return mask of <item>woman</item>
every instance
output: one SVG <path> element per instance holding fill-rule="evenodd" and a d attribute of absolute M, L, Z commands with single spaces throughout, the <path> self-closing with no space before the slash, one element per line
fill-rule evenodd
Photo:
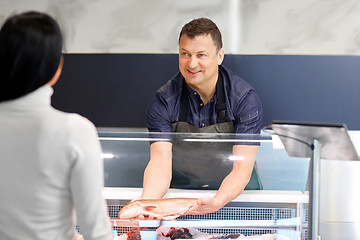
<path fill-rule="evenodd" d="M 101 157 L 101 147 L 97 137 L 96 129 L 90 121 L 78 115 L 61 112 L 51 107 L 50 99 L 53 92 L 52 86 L 59 78 L 63 65 L 61 32 L 57 23 L 48 15 L 36 12 L 28 12 L 8 18 L 0 30 L 0 200 L 0 239 L 53 239 L 76 239 L 74 213 L 76 209 L 76 218 L 81 232 L 86 240 L 97 239 L 112 239 L 112 233 L 105 202 L 102 197 L 103 179 L 103 163 Z"/>

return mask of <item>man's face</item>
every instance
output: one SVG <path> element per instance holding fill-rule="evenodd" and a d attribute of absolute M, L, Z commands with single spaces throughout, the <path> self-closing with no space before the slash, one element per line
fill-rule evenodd
<path fill-rule="evenodd" d="M 201 35 L 194 38 L 190 38 L 184 34 L 180 39 L 179 44 L 179 69 L 181 73 L 184 77 L 186 81 L 189 86 L 196 90 L 201 89 L 207 86 L 212 83 L 216 82 L 218 74 L 218 66 L 222 63 L 224 55 L 223 49 L 217 50 L 215 45 L 210 34 L 205 35 Z"/>

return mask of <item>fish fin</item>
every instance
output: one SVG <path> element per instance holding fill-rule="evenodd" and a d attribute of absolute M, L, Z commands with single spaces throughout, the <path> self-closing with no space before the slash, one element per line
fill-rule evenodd
<path fill-rule="evenodd" d="M 143 209 L 147 211 L 151 211 L 155 209 L 157 207 L 155 206 L 144 206 Z"/>

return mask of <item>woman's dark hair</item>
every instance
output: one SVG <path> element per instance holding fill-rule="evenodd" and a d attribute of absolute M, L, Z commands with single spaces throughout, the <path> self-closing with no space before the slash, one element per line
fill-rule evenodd
<path fill-rule="evenodd" d="M 55 73 L 58 67 L 62 53 L 62 36 L 58 23 L 51 17 L 43 13 L 33 12 L 27 12 L 13 16 L 6 20 L 0 31 L 0 102 L 17 98 L 22 96 L 35 90 L 49 82 Z"/>
<path fill-rule="evenodd" d="M 222 47 L 223 46 L 221 33 L 217 26 L 214 22 L 207 18 L 197 18 L 199 19 L 195 19 L 184 25 L 180 33 L 179 38 L 179 43 L 182 36 L 185 35 L 190 38 L 194 38 L 198 36 L 210 34 L 215 45 L 217 49 L 218 52 Z"/>

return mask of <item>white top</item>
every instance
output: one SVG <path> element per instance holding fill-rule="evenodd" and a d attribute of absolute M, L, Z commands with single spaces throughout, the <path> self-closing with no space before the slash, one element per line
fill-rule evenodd
<path fill-rule="evenodd" d="M 75 237 L 75 217 L 74 207 L 76 211 L 77 220 L 81 232 L 86 240 L 112 240 L 112 232 L 106 208 L 106 204 L 102 196 L 102 190 L 104 185 L 103 170 L 103 162 L 101 158 L 101 147 L 97 137 L 96 129 L 90 121 L 78 115 L 61 112 L 51 107 L 50 100 L 53 90 L 48 84 L 29 94 L 13 101 L 0 102 L 0 239 L 14 240 L 35 239 L 69 240 Z"/>

